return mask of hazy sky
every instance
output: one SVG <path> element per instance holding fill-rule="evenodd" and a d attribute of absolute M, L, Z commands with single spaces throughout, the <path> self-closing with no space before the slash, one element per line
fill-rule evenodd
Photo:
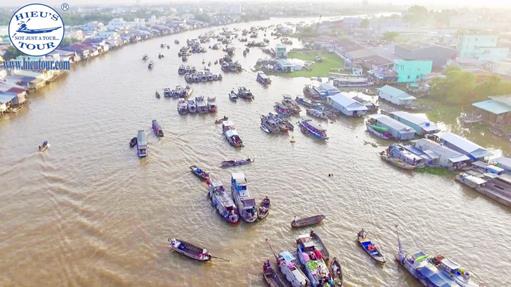
<path fill-rule="evenodd" d="M 511 8 L 511 0 L 368 0 L 369 4 L 389 4 L 410 6 L 416 4 L 432 7 L 447 6 L 451 7 L 455 6 L 460 7 L 507 7 Z M 168 0 L 31 0 L 0 0 L 0 6 L 20 6 L 31 3 L 41 3 L 48 4 L 55 7 L 59 7 L 62 3 L 67 2 L 70 6 L 77 5 L 107 5 L 148 4 L 168 4 L 177 1 Z M 346 4 L 353 3 L 359 4 L 363 0 L 338 0 L 334 2 Z M 254 0 L 225 0 L 233 3 L 246 2 L 250 2 Z M 191 0 L 191 3 L 209 2 L 212 0 Z M 261 2 L 268 2 L 279 1 L 281 0 L 255 0 Z M 313 2 L 316 0 L 309 0 L 306 2 Z M 185 2 L 182 0 L 176 0 L 179 2 Z M 306 0 L 297 0 L 303 2 Z"/>

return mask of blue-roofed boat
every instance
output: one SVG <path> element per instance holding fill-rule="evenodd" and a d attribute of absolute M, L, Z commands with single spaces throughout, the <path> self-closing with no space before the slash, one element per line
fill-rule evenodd
<path fill-rule="evenodd" d="M 296 241 L 297 247 L 297 256 L 300 262 L 304 267 L 305 273 L 310 281 L 312 287 L 334 287 L 335 283 L 331 275 L 328 267 L 319 248 L 316 245 L 314 241 L 309 234 L 305 234 L 299 236 Z"/>
<path fill-rule="evenodd" d="M 367 237 L 367 232 L 363 229 L 358 233 L 357 238 L 358 242 L 362 249 L 373 259 L 379 263 L 385 263 L 385 258 L 380 249 L 380 248 L 369 239 Z"/>
<path fill-rule="evenodd" d="M 232 194 L 234 201 L 238 208 L 239 213 L 242 219 L 246 222 L 251 223 L 256 221 L 258 217 L 256 203 L 255 199 L 252 197 L 250 195 L 247 188 L 247 182 L 244 173 L 240 172 L 236 173 L 231 173 L 231 188 Z"/>
<path fill-rule="evenodd" d="M 157 121 L 158 120 L 152 120 L 152 129 L 154 133 L 157 137 L 164 137 L 164 135 L 163 131 L 161 127 Z"/>
<path fill-rule="evenodd" d="M 147 156 L 147 143 L 146 136 L 144 130 L 139 130 L 137 136 L 137 154 L 139 158 L 142 158 Z"/>
<path fill-rule="evenodd" d="M 191 165 L 190 168 L 191 172 L 203 181 L 206 181 L 208 184 L 210 179 L 209 177 L 209 173 L 208 173 L 202 169 L 196 166 L 197 165 Z"/>
<path fill-rule="evenodd" d="M 320 140 L 327 140 L 328 138 L 326 133 L 326 129 L 322 128 L 321 125 L 315 123 L 311 120 L 309 119 L 306 119 L 299 121 L 298 124 L 302 132 L 302 133 L 310 135 Z"/>
<path fill-rule="evenodd" d="M 238 210 L 236 206 L 233 201 L 232 197 L 226 192 L 223 185 L 220 181 L 212 179 L 208 187 L 208 196 L 210 199 L 212 204 L 225 221 L 232 224 L 235 224 L 239 222 Z"/>
<path fill-rule="evenodd" d="M 460 286 L 452 279 L 442 273 L 435 265 L 430 262 L 428 255 L 421 251 L 419 251 L 413 254 L 408 254 L 402 247 L 398 233 L 398 252 L 396 256 L 397 261 L 415 278 L 425 287 L 458 287 Z"/>

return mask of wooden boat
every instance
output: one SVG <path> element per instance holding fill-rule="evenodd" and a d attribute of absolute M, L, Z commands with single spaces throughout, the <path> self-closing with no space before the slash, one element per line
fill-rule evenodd
<path fill-rule="evenodd" d="M 129 145 L 131 149 L 132 148 L 135 147 L 137 144 L 137 137 L 133 137 L 130 141 Z"/>
<path fill-rule="evenodd" d="M 246 165 L 251 163 L 255 160 L 248 158 L 247 159 L 239 160 L 232 160 L 224 161 L 221 163 L 221 167 L 224 168 L 233 167 L 237 166 Z"/>
<path fill-rule="evenodd" d="M 357 239 L 359 244 L 366 253 L 373 259 L 379 263 L 385 263 L 385 258 L 383 254 L 381 252 L 378 246 L 375 245 L 372 241 L 367 238 L 367 233 L 363 228 L 357 235 Z"/>
<path fill-rule="evenodd" d="M 206 249 L 197 246 L 182 240 L 174 239 L 169 239 L 169 248 L 174 251 L 187 257 L 195 260 L 204 262 L 211 260 L 212 257 Z"/>
<path fill-rule="evenodd" d="M 199 178 L 204 181 L 209 181 L 209 174 L 200 168 L 194 165 L 193 164 L 190 168 L 191 172 Z"/>
<path fill-rule="evenodd" d="M 320 250 L 325 261 L 328 262 L 330 257 L 329 253 L 325 245 L 317 233 L 315 233 L 312 229 L 310 232 L 310 236 L 315 245 L 318 250 Z"/>
<path fill-rule="evenodd" d="M 325 129 L 319 124 L 317 124 L 311 120 L 307 119 L 305 119 L 300 121 L 299 120 L 298 124 L 302 133 L 309 135 L 317 139 L 322 140 L 324 141 L 328 139 L 328 137 L 326 133 L 326 129 Z"/>
<path fill-rule="evenodd" d="M 259 205 L 258 210 L 258 219 L 262 220 L 263 219 L 267 217 L 269 213 L 270 207 L 271 206 L 270 199 L 266 196 L 261 202 Z"/>
<path fill-rule="evenodd" d="M 38 146 L 38 148 L 39 152 L 43 152 L 47 150 L 49 147 L 50 146 L 48 141 L 46 139 L 42 144 Z"/>
<path fill-rule="evenodd" d="M 309 234 L 303 234 L 297 237 L 296 243 L 297 251 L 297 256 L 299 261 L 303 266 L 303 268 L 310 282 L 310 285 L 316 287 L 334 287 L 334 283 L 331 279 L 330 271 L 315 241 L 311 238 Z"/>
<path fill-rule="evenodd" d="M 291 226 L 294 228 L 298 228 L 310 226 L 318 224 L 322 222 L 322 220 L 326 218 L 326 216 L 321 214 L 320 215 L 316 215 L 308 217 L 297 219 L 296 218 L 291 222 Z"/>
<path fill-rule="evenodd" d="M 390 157 L 385 151 L 381 151 L 383 152 L 380 152 L 380 158 L 385 161 L 399 168 L 407 170 L 414 170 L 418 167 L 415 165 L 413 165 L 405 162 L 397 158 Z"/>
<path fill-rule="evenodd" d="M 330 263 L 329 267 L 331 274 L 333 281 L 334 279 L 335 286 L 339 287 L 343 286 L 343 276 L 342 267 L 340 263 L 336 257 L 333 257 L 332 261 Z"/>
<path fill-rule="evenodd" d="M 231 90 L 231 92 L 229 94 L 229 99 L 234 102 L 236 102 L 238 98 L 238 97 L 237 93 L 233 90 Z"/>
<path fill-rule="evenodd" d="M 154 134 L 158 137 L 164 137 L 164 135 L 163 131 L 161 127 L 157 121 L 158 120 L 152 120 L 152 127 Z"/>
<path fill-rule="evenodd" d="M 319 118 L 317 119 L 327 120 L 328 118 L 326 114 L 322 110 L 312 109 L 308 108 L 307 110 L 306 108 L 306 114 L 312 117 Z"/>
<path fill-rule="evenodd" d="M 287 284 L 284 282 L 282 280 L 278 275 L 278 274 L 273 268 L 271 262 L 270 264 L 270 260 L 266 260 L 263 265 L 263 277 L 268 286 L 273 287 L 287 287 Z"/>
<path fill-rule="evenodd" d="M 238 210 L 230 194 L 227 193 L 223 185 L 220 181 L 212 179 L 208 187 L 208 197 L 210 198 L 212 206 L 216 209 L 220 216 L 228 223 L 235 224 L 239 222 Z"/>
<path fill-rule="evenodd" d="M 255 199 L 251 196 L 247 188 L 247 182 L 244 174 L 240 172 L 238 173 L 231 173 L 231 186 L 232 196 L 236 205 L 237 205 L 239 214 L 244 221 L 248 223 L 252 223 L 256 221 L 258 217 Z"/>

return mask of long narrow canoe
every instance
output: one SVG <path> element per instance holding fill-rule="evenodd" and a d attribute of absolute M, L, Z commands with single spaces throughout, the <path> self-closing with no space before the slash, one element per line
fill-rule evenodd
<path fill-rule="evenodd" d="M 335 286 L 339 287 L 343 286 L 343 274 L 342 267 L 340 263 L 336 257 L 333 257 L 333 258 L 329 266 L 330 271 L 335 283 Z"/>
<path fill-rule="evenodd" d="M 385 263 L 385 258 L 383 254 L 381 252 L 379 247 L 374 244 L 371 240 L 367 238 L 367 232 L 362 229 L 357 235 L 359 244 L 366 253 L 373 259 L 379 263 Z"/>
<path fill-rule="evenodd" d="M 291 226 L 294 228 L 298 228 L 310 226 L 315 225 L 321 223 L 322 220 L 326 218 L 326 216 L 321 214 L 319 215 L 317 215 L 303 218 L 297 219 L 296 218 L 291 222 Z"/>
<path fill-rule="evenodd" d="M 173 238 L 174 239 L 169 239 L 169 248 L 174 251 L 187 257 L 195 260 L 204 262 L 211 260 L 212 257 L 206 249 L 197 246 L 182 240 L 177 239 Z"/>
<path fill-rule="evenodd" d="M 273 287 L 286 287 L 288 286 L 280 277 L 277 272 L 273 267 L 269 260 L 268 260 L 264 262 L 263 267 L 263 277 L 268 286 Z"/>
<path fill-rule="evenodd" d="M 328 262 L 330 257 L 329 253 L 325 245 L 317 233 L 315 233 L 312 229 L 310 232 L 310 236 L 313 241 L 315 244 L 315 245 L 320 251 L 322 255 L 326 262 Z"/>

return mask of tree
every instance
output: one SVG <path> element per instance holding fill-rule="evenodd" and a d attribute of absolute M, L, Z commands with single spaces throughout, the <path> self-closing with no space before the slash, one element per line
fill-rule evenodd
<path fill-rule="evenodd" d="M 423 6 L 415 5 L 413 6 L 412 6 L 405 12 L 404 19 L 408 22 L 415 24 L 422 24 L 426 23 L 429 19 L 430 15 L 429 16 L 429 11 Z"/>

